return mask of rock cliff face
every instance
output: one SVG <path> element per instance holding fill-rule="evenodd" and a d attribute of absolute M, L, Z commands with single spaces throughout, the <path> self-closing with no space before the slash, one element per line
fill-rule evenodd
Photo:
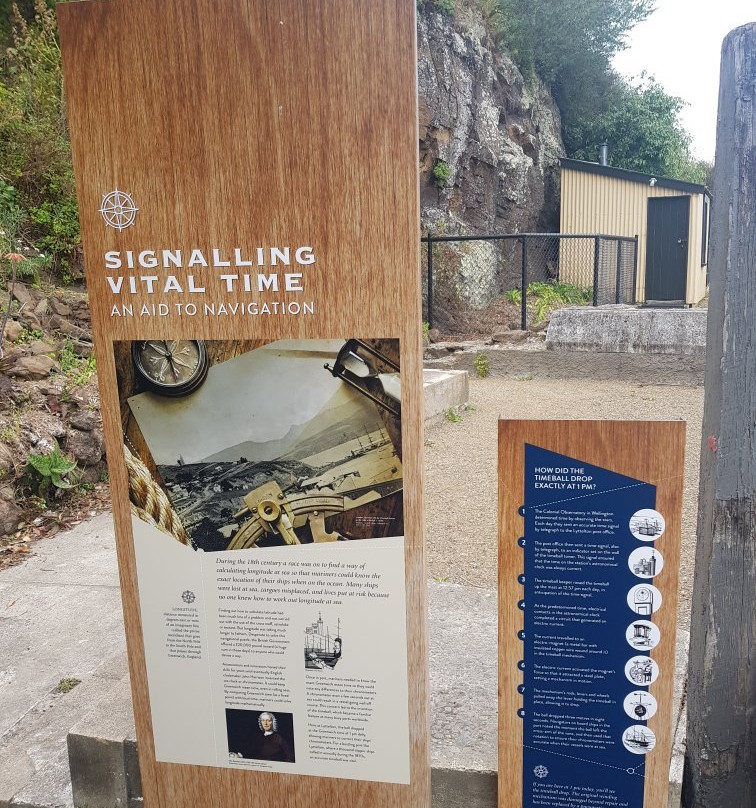
<path fill-rule="evenodd" d="M 480 12 L 470 8 L 460 9 L 453 18 L 432 9 L 418 13 L 418 54 L 422 231 L 478 234 L 558 230 L 558 162 L 564 151 L 561 139 L 559 111 L 545 87 L 525 81 L 513 62 L 491 40 Z M 448 179 L 442 179 L 448 165 Z"/>

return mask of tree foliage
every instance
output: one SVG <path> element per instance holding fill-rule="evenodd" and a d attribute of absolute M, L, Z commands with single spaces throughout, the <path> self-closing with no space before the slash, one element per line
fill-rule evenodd
<path fill-rule="evenodd" d="M 76 273 L 79 260 L 79 230 L 73 173 L 63 98 L 61 59 L 54 11 L 42 0 L 36 0 L 34 20 L 29 23 L 14 5 L 12 41 L 6 51 L 0 76 L 0 190 L 4 189 L 24 214 L 19 229 L 22 237 L 35 245 L 50 257 L 53 268 L 65 277 Z"/>
<path fill-rule="evenodd" d="M 690 138 L 678 118 L 684 101 L 666 93 L 658 83 L 646 76 L 635 82 L 627 82 L 611 69 L 612 57 L 626 46 L 626 39 L 631 29 L 654 11 L 654 0 L 497 0 L 501 12 L 497 20 L 503 42 L 525 75 L 535 74 L 550 87 L 561 113 L 565 146 L 568 156 L 593 161 L 597 159 L 600 143 L 609 141 L 612 165 L 649 173 L 705 183 L 708 165 L 691 159 Z"/>
<path fill-rule="evenodd" d="M 690 151 L 690 136 L 680 122 L 679 115 L 684 103 L 680 98 L 670 95 L 652 78 L 643 76 L 640 80 L 629 82 L 615 75 L 598 108 L 593 116 L 571 120 L 563 129 L 566 152 L 577 159 L 596 161 L 597 145 L 606 141 L 610 146 L 610 158 L 613 165 L 645 173 L 687 180 L 704 184 L 708 181 L 709 165 L 703 161 L 693 161 Z"/>
<path fill-rule="evenodd" d="M 607 72 L 612 56 L 624 47 L 628 32 L 653 11 L 653 0 L 498 0 L 502 13 L 503 34 L 507 46 L 520 66 L 527 71 L 534 71 L 550 86 L 557 87 L 564 83 L 570 84 L 576 76 L 589 74 L 598 77 Z"/>

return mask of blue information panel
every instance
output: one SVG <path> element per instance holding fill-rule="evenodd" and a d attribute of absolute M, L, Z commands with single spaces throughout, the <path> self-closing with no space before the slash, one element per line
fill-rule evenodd
<path fill-rule="evenodd" d="M 522 599 L 519 605 L 524 612 L 523 653 L 519 666 L 522 671 L 523 769 L 523 808 L 643 808 L 647 756 L 655 754 L 656 736 L 647 724 L 659 707 L 648 689 L 661 672 L 649 653 L 662 640 L 654 614 L 663 606 L 654 579 L 665 565 L 660 541 L 665 529 L 664 517 L 656 509 L 656 486 L 528 444 L 525 448 L 525 502 L 519 513 L 524 517 Z"/>

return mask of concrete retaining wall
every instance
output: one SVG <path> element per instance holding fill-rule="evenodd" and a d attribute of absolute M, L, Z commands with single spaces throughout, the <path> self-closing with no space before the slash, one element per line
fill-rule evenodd
<path fill-rule="evenodd" d="M 629 306 L 607 306 L 603 307 L 571 307 L 558 310 L 552 314 L 547 332 L 546 343 L 547 350 L 563 350 L 614 353 L 647 354 L 686 356 L 704 356 L 706 344 L 707 310 L 703 309 L 671 309 L 637 308 Z"/>

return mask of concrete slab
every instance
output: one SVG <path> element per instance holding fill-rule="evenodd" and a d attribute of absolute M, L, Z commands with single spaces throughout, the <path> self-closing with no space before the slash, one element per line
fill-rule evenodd
<path fill-rule="evenodd" d="M 73 806 L 66 739 L 69 730 L 83 716 L 95 711 L 101 718 L 109 714 L 113 689 L 113 681 L 92 676 L 65 692 L 52 691 L 35 703 L 13 727 L 0 738 L 0 756 L 3 762 L 0 772 L 0 808 L 30 805 L 41 808 L 60 805 Z M 124 690 L 121 699 L 129 691 Z"/>
<path fill-rule="evenodd" d="M 0 739 L 20 720 L 28 710 L 49 694 L 63 677 L 83 679 L 124 646 L 122 615 L 111 515 L 103 514 L 75 529 L 35 545 L 35 555 L 24 564 L 4 571 L 0 580 L 0 696 L 3 708 L 0 718 Z"/>
<path fill-rule="evenodd" d="M 431 734 L 431 758 L 433 769 L 453 771 L 497 772 L 497 690 L 497 593 L 493 590 L 430 581 L 428 586 L 429 650 Z"/>
<path fill-rule="evenodd" d="M 547 350 L 562 350 L 640 354 L 663 354 L 679 356 L 705 356 L 706 343 L 707 309 L 688 309 L 638 308 L 630 306 L 612 305 L 600 307 L 570 307 L 554 311 L 551 316 L 546 337 Z"/>
<path fill-rule="evenodd" d="M 91 808 L 140 808 L 141 792 L 117 580 L 113 530 L 109 515 L 104 515 L 73 531 L 37 545 L 40 555 L 23 566 L 0 573 L 0 645 L 4 660 L 14 660 L 15 672 L 7 665 L 0 686 L 0 700 L 6 693 L 14 707 L 14 721 L 4 718 L 5 729 L 0 736 L 0 808 L 71 808 L 74 804 Z M 429 629 L 432 783 L 434 808 L 455 808 L 462 804 L 475 808 L 495 808 L 497 759 L 497 603 L 495 590 L 429 581 Z M 684 634 L 678 644 L 678 688 L 675 702 L 683 706 L 687 643 Z M 60 678 L 73 674 L 83 681 L 67 694 L 52 693 Z M 679 790 L 670 789 L 670 808 L 679 806 Z M 20 642 L 14 634 L 20 629 L 33 638 Z M 684 723 L 678 718 L 678 743 L 682 743 Z M 68 772 L 69 757 L 74 769 L 73 790 Z M 79 566 L 72 562 L 72 548 Z M 20 695 L 27 692 L 25 706 Z"/>
<path fill-rule="evenodd" d="M 22 565 L 4 570 L 0 576 L 0 759 L 0 808 L 26 804 L 47 806 L 71 800 L 65 734 L 86 713 L 95 693 L 86 684 L 105 660 L 124 650 L 125 644 L 111 514 L 103 514 L 71 531 L 35 545 L 35 555 Z M 61 679 L 74 678 L 83 682 L 66 694 L 53 693 Z M 60 771 L 65 772 L 65 789 L 60 788 Z M 104 699 L 111 685 L 103 686 L 101 690 Z"/>

